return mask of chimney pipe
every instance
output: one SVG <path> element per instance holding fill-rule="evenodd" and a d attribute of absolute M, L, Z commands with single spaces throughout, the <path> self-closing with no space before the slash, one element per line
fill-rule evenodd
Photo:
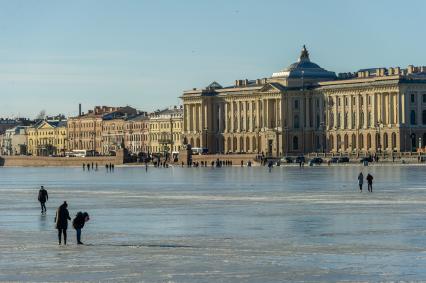
<path fill-rule="evenodd" d="M 82 114 L 82 113 L 81 110 L 82 112 L 81 104 L 80 102 L 79 105 L 79 116 L 83 115 Z"/>

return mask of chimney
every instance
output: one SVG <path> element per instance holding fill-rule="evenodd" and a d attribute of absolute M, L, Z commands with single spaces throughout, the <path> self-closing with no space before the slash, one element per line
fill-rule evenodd
<path fill-rule="evenodd" d="M 81 103 L 79 103 L 79 116 L 83 115 L 82 114 L 82 110 Z"/>

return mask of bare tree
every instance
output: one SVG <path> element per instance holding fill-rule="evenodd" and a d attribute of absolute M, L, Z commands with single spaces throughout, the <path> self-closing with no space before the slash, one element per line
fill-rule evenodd
<path fill-rule="evenodd" d="M 36 117 L 37 120 L 41 120 L 45 119 L 46 115 L 46 111 L 45 110 L 41 110 L 37 116 Z"/>

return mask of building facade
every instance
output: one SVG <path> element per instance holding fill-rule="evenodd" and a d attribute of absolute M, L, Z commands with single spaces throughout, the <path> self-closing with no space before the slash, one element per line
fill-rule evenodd
<path fill-rule="evenodd" d="M 45 156 L 56 155 L 61 156 L 65 155 L 67 147 L 67 121 L 49 121 L 43 120 L 33 126 L 28 128 L 27 132 L 28 136 L 28 154 L 39 156 Z"/>
<path fill-rule="evenodd" d="M 148 151 L 151 153 L 156 153 L 166 155 L 173 153 L 178 153 L 182 149 L 182 145 L 183 138 L 182 134 L 183 126 L 183 111 L 182 107 L 178 107 L 174 106 L 176 107 L 155 112 L 150 114 L 149 121 L 149 140 Z"/>
<path fill-rule="evenodd" d="M 28 147 L 28 138 L 27 131 L 30 126 L 18 126 L 11 129 L 6 130 L 4 134 L 1 151 L 3 155 L 26 155 Z"/>
<path fill-rule="evenodd" d="M 104 129 L 103 124 L 104 120 L 110 120 L 116 117 L 122 113 L 127 113 L 127 115 L 134 115 L 137 111 L 130 107 L 119 107 L 97 106 L 94 109 L 85 114 L 83 113 L 76 117 L 68 118 L 68 148 L 70 151 L 75 150 L 84 150 L 93 151 L 98 154 L 102 153 L 106 154 L 105 148 L 106 148 L 103 138 L 108 136 L 108 132 L 104 133 Z"/>
<path fill-rule="evenodd" d="M 233 86 L 223 87 L 215 82 L 203 89 L 192 89 L 183 93 L 184 118 L 183 133 L 186 141 L 193 146 L 208 148 L 210 153 L 263 153 L 268 156 L 295 155 L 314 152 L 330 152 L 367 154 L 385 151 L 389 152 L 410 151 L 425 145 L 426 121 L 426 105 L 424 101 L 426 93 L 426 68 L 410 66 L 406 69 L 395 68 L 362 70 L 356 73 L 335 74 L 310 61 L 308 52 L 304 46 L 298 61 L 281 71 L 272 74 L 270 78 L 251 80 L 237 80 Z"/>
<path fill-rule="evenodd" d="M 129 119 L 125 123 L 125 130 L 124 141 L 125 147 L 129 152 L 133 154 L 148 153 L 149 139 L 149 117 L 145 112 L 144 114 L 138 115 Z"/>

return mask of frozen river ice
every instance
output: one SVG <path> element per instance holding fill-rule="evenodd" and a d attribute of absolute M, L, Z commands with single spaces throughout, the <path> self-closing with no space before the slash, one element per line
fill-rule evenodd
<path fill-rule="evenodd" d="M 409 281 L 426 280 L 426 166 L 401 166 L 367 167 L 349 166 L 333 167 L 321 166 L 302 169 L 296 167 L 274 168 L 270 174 L 265 168 L 174 168 L 162 169 L 130 167 L 116 168 L 114 173 L 107 173 L 103 167 L 99 171 L 83 172 L 81 168 L 0 168 L 0 281 L 109 281 L 176 282 L 256 282 L 381 281 L 400 280 Z M 69 229 L 69 246 L 58 246 L 54 224 L 54 209 L 64 201 L 68 202 L 71 215 L 79 211 L 88 211 L 92 220 L 84 227 L 82 239 L 87 245 L 76 246 L 74 229 Z M 358 192 L 356 177 L 360 171 L 373 173 L 375 180 L 374 193 Z M 39 185 L 44 185 L 49 193 L 47 216 L 41 216 L 37 196 Z"/>

